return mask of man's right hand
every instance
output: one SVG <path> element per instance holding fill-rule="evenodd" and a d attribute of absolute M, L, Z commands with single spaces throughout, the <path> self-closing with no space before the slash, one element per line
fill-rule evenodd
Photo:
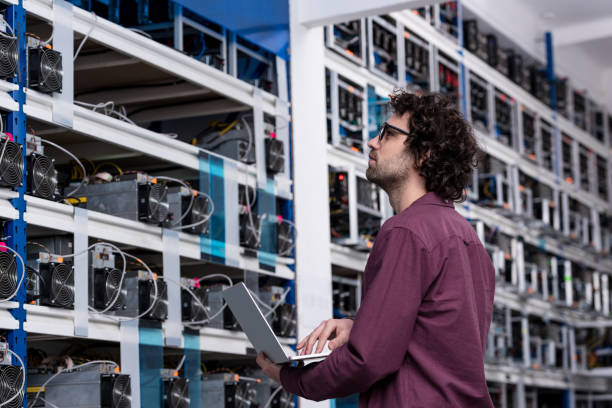
<path fill-rule="evenodd" d="M 312 354 L 315 343 L 317 343 L 317 345 L 315 353 L 321 353 L 328 339 L 331 340 L 328 347 L 331 351 L 341 346 L 347 342 L 353 325 L 353 319 L 328 319 L 330 320 L 323 321 L 312 333 L 305 338 L 297 345 L 296 349 L 301 350 L 300 355 L 307 355 Z"/>

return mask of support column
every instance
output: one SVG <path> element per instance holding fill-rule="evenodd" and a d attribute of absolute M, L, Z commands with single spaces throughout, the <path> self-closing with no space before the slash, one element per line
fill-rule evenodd
<path fill-rule="evenodd" d="M 330 235 L 329 222 L 326 125 L 324 54 L 323 27 L 308 28 L 299 22 L 301 7 L 308 7 L 308 2 L 304 0 L 290 0 L 290 34 L 291 60 L 290 68 L 293 142 L 294 196 L 295 220 L 297 233 L 296 248 L 296 271 L 297 335 L 298 339 L 305 337 L 323 320 L 332 318 L 332 297 Z M 299 407 L 329 407 L 329 402 L 318 403 L 301 399 Z"/>

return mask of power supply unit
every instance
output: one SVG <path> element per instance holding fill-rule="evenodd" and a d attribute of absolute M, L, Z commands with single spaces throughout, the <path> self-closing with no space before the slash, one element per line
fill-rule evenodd
<path fill-rule="evenodd" d="M 52 49 L 49 45 L 44 45 L 38 40 L 32 37 L 28 37 L 28 87 L 32 88 L 44 93 L 61 93 L 63 77 L 62 56 L 60 52 Z"/>
<path fill-rule="evenodd" d="M 159 183 L 155 178 L 142 173 L 122 175 L 119 180 L 107 183 L 97 184 L 91 184 L 84 188 L 84 192 L 87 197 L 87 209 L 104 213 L 136 221 L 141 221 L 157 225 L 164 223 L 169 218 L 168 187 Z"/>
<path fill-rule="evenodd" d="M 170 187 L 168 190 L 168 200 L 169 216 L 166 225 L 170 228 L 177 228 L 185 232 L 196 234 L 205 234 L 209 231 L 210 219 L 210 211 L 209 200 L 200 194 L 191 191 L 184 187 Z"/>
<path fill-rule="evenodd" d="M 140 317 L 140 319 L 163 321 L 167 319 L 168 315 L 167 285 L 161 277 L 151 276 L 148 271 L 127 271 L 122 289 L 126 293 L 124 306 L 113 311 L 115 315 L 130 317 L 136 317 L 149 310 L 145 315 Z M 155 296 L 155 283 L 157 286 L 157 296 Z"/>
<path fill-rule="evenodd" d="M 91 366 L 73 371 L 61 373 L 44 387 L 44 399 L 47 404 L 39 405 L 33 407 L 55 406 L 66 408 L 131 408 L 131 377 L 126 374 L 115 373 L 112 366 L 104 364 L 97 366 Z M 28 388 L 38 389 L 52 374 L 35 374 L 28 376 Z M 28 401 L 32 401 L 36 392 L 28 394 Z M 41 402 L 40 398 L 37 402 Z"/>
<path fill-rule="evenodd" d="M 8 134 L 0 134 L 0 186 L 5 187 L 14 187 L 22 185 L 22 180 L 24 165 L 22 154 L 22 146 L 15 142 L 12 135 Z"/>
<path fill-rule="evenodd" d="M 161 404 L 163 408 L 190 408 L 189 383 L 188 379 L 183 378 L 164 372 L 167 370 L 162 370 L 162 377 L 163 391 Z"/>
<path fill-rule="evenodd" d="M 7 80 L 16 77 L 19 57 L 18 56 L 18 44 L 16 36 L 10 35 L 7 31 L 6 22 L 4 27 L 0 28 L 0 30 L 4 32 L 4 35 L 0 35 L 0 78 Z"/>
<path fill-rule="evenodd" d="M 242 377 L 237 374 L 231 373 L 220 373 L 218 374 L 207 374 L 202 377 L 202 406 L 209 408 L 247 408 L 261 406 L 259 402 L 258 383 L 256 379 Z"/>

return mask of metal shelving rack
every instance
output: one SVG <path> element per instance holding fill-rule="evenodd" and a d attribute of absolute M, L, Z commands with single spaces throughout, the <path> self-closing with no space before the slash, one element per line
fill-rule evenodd
<path fill-rule="evenodd" d="M 143 62 L 187 82 L 195 88 L 218 94 L 224 100 L 201 104 L 202 111 L 213 113 L 227 112 L 233 109 L 253 109 L 254 134 L 263 134 L 264 114 L 274 118 L 280 123 L 290 123 L 285 60 L 276 56 L 278 95 L 272 94 L 171 48 L 77 7 L 71 7 L 73 35 L 84 36 L 110 49 L 119 51 L 125 60 Z M 26 171 L 24 167 L 23 185 L 15 191 L 0 187 L 0 208 L 3 219 L 8 220 L 4 236 L 8 238 L 7 245 L 16 250 L 26 259 L 26 225 L 42 227 L 59 232 L 74 234 L 75 248 L 78 240 L 98 239 L 155 252 L 163 257 L 164 271 L 180 277 L 181 261 L 202 261 L 204 248 L 200 236 L 182 232 L 174 233 L 163 228 L 92 211 L 84 211 L 65 204 L 26 195 Z M 120 348 L 122 370 L 132 375 L 132 406 L 140 407 L 138 342 L 139 328 L 132 323 L 120 323 L 79 309 L 79 298 L 87 300 L 77 290 L 74 310 L 27 304 L 24 283 L 13 301 L 0 304 L 0 329 L 8 331 L 9 347 L 26 362 L 26 335 L 33 335 L 38 339 L 78 338 L 111 342 Z M 71 131 L 102 145 L 114 145 L 197 172 L 202 172 L 202 149 L 166 136 L 70 103 L 69 108 L 73 115 Z M 6 18 L 20 40 L 19 80 L 14 83 L 0 80 L 0 108 L 9 112 L 7 127 L 20 145 L 25 146 L 26 118 L 54 125 L 54 97 L 26 88 L 26 15 L 54 24 L 54 1 L 48 0 L 11 1 Z M 285 200 L 281 210 L 283 219 L 292 220 L 293 185 L 290 162 L 289 125 L 276 133 L 285 146 L 285 170 L 271 177 L 266 174 L 262 148 L 256 140 L 257 165 L 250 165 L 206 152 L 224 164 L 226 186 L 245 184 L 258 191 Z M 160 331 L 162 346 L 179 350 L 196 347 L 199 352 L 215 353 L 219 355 L 252 356 L 252 346 L 243 332 L 207 327 L 184 334 L 180 319 L 180 298 L 171 308 L 178 312 L 178 322 L 172 311 Z M 225 266 L 283 279 L 292 291 L 287 298 L 288 303 L 295 304 L 294 286 L 295 272 L 293 256 L 253 255 L 227 241 Z M 284 338 L 280 341 L 288 351 L 295 346 L 295 338 Z M 228 218 L 225 226 L 237 230 L 237 222 Z M 239 198 L 236 186 L 235 197 L 226 191 L 227 199 Z M 181 296 L 177 283 L 173 290 Z"/>
<path fill-rule="evenodd" d="M 415 11 L 390 13 L 398 32 L 410 32 L 406 37 L 398 36 L 398 51 L 411 35 L 418 35 L 418 42 L 425 42 L 429 57 L 430 78 L 428 91 L 440 91 L 439 64 L 441 52 L 456 61 L 458 68 L 460 105 L 466 117 L 470 118 L 470 78 L 475 75 L 486 92 L 487 113 L 486 126 L 475 128 L 475 134 L 488 155 L 506 164 L 510 186 L 508 208 L 505 212 L 477 204 L 478 192 L 468 191 L 468 201 L 456 206 L 457 211 L 472 223 L 485 243 L 484 229 L 490 227 L 508 236 L 511 242 L 511 276 L 516 286 L 497 282 L 495 305 L 515 312 L 523 331 L 524 359 L 513 362 L 487 362 L 485 368 L 487 379 L 491 384 L 498 384 L 504 395 L 502 406 L 507 403 L 511 387 L 519 407 L 525 407 L 531 397 L 526 387 L 553 388 L 564 392 L 565 406 L 574 407 L 577 392 L 593 395 L 606 392 L 610 386 L 609 368 L 588 370 L 580 364 L 581 353 L 576 342 L 576 331 L 590 327 L 611 328 L 608 277 L 612 272 L 612 258 L 602 253 L 601 232 L 599 228 L 599 216 L 612 213 L 612 201 L 609 195 L 607 200 L 599 195 L 594 153 L 607 161 L 607 192 L 612 191 L 612 157 L 608 132 L 600 141 L 549 107 L 481 59 L 461 46 L 463 26 L 459 22 L 458 39 L 435 27 L 440 5 L 430 6 L 424 17 Z M 561 265 L 570 261 L 576 275 L 584 268 L 594 275 L 598 283 L 590 288 L 589 312 L 570 307 L 559 307 L 549 300 L 528 293 L 525 272 L 525 246 L 536 249 Z M 395 86 L 410 86 L 401 73 L 398 78 L 367 69 L 367 62 L 357 61 L 330 40 L 334 27 L 327 26 L 324 64 L 327 70 L 352 82 L 364 89 L 370 88 L 379 99 L 391 93 Z M 536 336 L 530 337 L 529 316 L 563 322 L 566 369 L 551 369 L 540 366 L 538 358 L 530 359 L 529 340 L 540 341 Z M 553 235 L 531 224 L 523 206 L 530 197 L 518 177 L 529 177 L 550 189 L 556 208 L 551 207 L 549 224 L 562 231 Z M 332 273 L 341 279 L 350 278 L 360 279 L 367 260 L 367 253 L 345 245 L 331 244 Z M 589 234 L 582 243 L 568 239 L 568 202 L 575 202 L 590 208 Z M 513 133 L 509 145 L 497 138 L 494 130 L 495 116 L 495 95 L 501 95 L 502 99 L 512 104 Z M 361 172 L 367 168 L 367 160 L 361 152 L 351 153 L 330 143 L 327 150 L 329 165 Z M 563 132 L 571 138 L 573 181 L 563 177 L 560 136 Z M 535 137 L 534 152 L 531 157 L 524 147 L 525 138 L 522 121 L 522 111 L 534 114 Z M 589 185 L 581 188 L 575 180 L 581 176 L 578 164 L 579 145 L 588 156 Z M 380 17 L 360 19 L 362 27 L 368 20 L 367 31 L 368 55 L 372 60 L 372 21 L 379 21 Z M 552 143 L 552 167 L 546 168 L 543 154 Z M 544 122 L 550 126 L 544 142 L 541 135 Z M 550 54 L 548 77 L 555 78 Z M 372 102 L 371 96 L 362 100 L 366 111 Z M 458 2 L 458 15 L 461 22 L 464 6 Z M 572 281 L 571 273 L 557 279 Z M 405 66 L 403 61 L 398 61 L 399 73 Z M 369 128 L 376 130 L 376 124 L 370 119 Z M 607 117 L 604 109 L 604 123 Z"/>

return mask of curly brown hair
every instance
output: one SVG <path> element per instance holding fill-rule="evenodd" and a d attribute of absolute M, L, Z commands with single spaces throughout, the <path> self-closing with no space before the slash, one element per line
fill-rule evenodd
<path fill-rule="evenodd" d="M 407 149 L 412 155 L 416 167 L 420 174 L 425 180 L 426 190 L 437 193 L 443 200 L 464 201 L 466 197 L 465 190 L 471 173 L 477 165 L 482 153 L 475 137 L 471 126 L 458 110 L 454 101 L 448 96 L 438 93 L 416 95 L 404 89 L 397 89 L 391 96 L 390 105 L 394 112 L 400 115 L 409 112 L 408 128 L 411 135 L 406 141 Z"/>

